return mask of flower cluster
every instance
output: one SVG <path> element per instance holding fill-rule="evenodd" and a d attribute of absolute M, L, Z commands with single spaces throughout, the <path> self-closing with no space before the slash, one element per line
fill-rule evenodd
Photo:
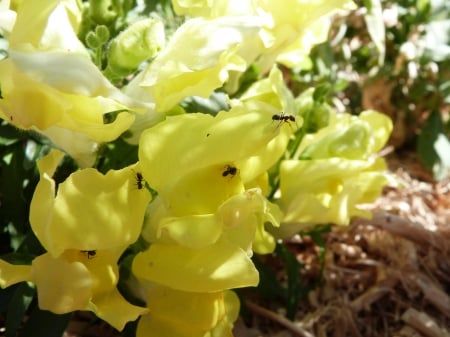
<path fill-rule="evenodd" d="M 29 218 L 32 230 L 47 252 L 34 258 L 31 265 L 14 265 L 0 259 L 0 286 L 5 287 L 25 280 L 36 285 L 39 307 L 58 314 L 87 309 L 121 331 L 127 322 L 140 318 L 137 336 L 229 336 L 239 311 L 239 302 L 232 289 L 257 285 L 260 278 L 251 258 L 254 253 L 267 254 L 274 250 L 277 238 L 287 237 L 306 227 L 321 223 L 347 224 L 352 216 L 370 216 L 358 206 L 373 201 L 388 182 L 383 160 L 375 155 L 385 144 L 392 128 L 390 120 L 377 112 L 367 111 L 358 116 L 338 115 L 328 106 L 321 106 L 317 132 L 305 133 L 303 125 L 311 122 L 311 112 L 316 111 L 309 91 L 295 98 L 285 83 L 276 62 L 289 66 L 299 65 L 313 44 L 324 39 L 326 14 L 352 4 L 345 0 L 325 1 L 172 1 L 174 11 L 187 17 L 166 42 L 161 18 L 142 18 L 117 35 L 109 44 L 108 65 L 103 73 L 92 60 L 93 54 L 78 38 L 87 8 L 75 0 L 24 0 L 17 4 L 2 1 L 0 7 L 1 31 L 8 43 L 8 57 L 0 61 L 0 117 L 17 128 L 37 132 L 51 141 L 54 150 L 37 162 L 40 177 L 31 202 Z M 122 136 L 138 147 L 138 163 L 101 174 L 95 167 L 99 147 Z M 147 307 L 132 306 L 117 290 L 119 258 L 140 237 L 146 241 L 146 247 L 134 255 L 130 271 L 139 281 L 139 293 Z M 188 97 L 209 97 L 216 89 L 229 96 L 225 109 L 217 109 L 214 114 L 183 112 L 181 102 Z M 74 159 L 80 168 L 60 183 L 53 177 L 65 155 Z M 263 75 L 240 95 L 235 95 L 244 72 L 255 64 Z M 106 73 L 127 74 L 127 81 L 116 87 L 105 77 Z M 90 12 L 108 21 L 113 14 L 99 5 Z M 137 70 L 132 77 L 127 72 Z"/>

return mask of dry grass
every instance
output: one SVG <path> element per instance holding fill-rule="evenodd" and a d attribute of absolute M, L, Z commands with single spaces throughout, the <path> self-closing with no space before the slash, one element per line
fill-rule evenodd
<path fill-rule="evenodd" d="M 295 322 L 286 322 L 275 305 L 269 310 L 254 303 L 249 304 L 254 315 L 253 326 L 248 329 L 241 321 L 237 327 L 236 337 L 277 336 L 336 337 L 359 336 L 363 337 L 402 336 L 450 337 L 450 186 L 448 181 L 433 183 L 426 171 L 422 169 L 414 155 L 400 156 L 396 155 L 388 158 L 391 171 L 397 176 L 400 188 L 387 188 L 383 196 L 372 206 L 375 215 L 372 220 L 357 219 L 347 228 L 335 228 L 326 237 L 327 249 L 323 285 L 310 292 L 307 300 L 300 302 Z M 291 242 L 290 246 L 303 263 L 317 263 L 317 254 L 313 244 L 306 239 Z M 314 272 L 318 269 L 312 265 L 308 270 Z"/>

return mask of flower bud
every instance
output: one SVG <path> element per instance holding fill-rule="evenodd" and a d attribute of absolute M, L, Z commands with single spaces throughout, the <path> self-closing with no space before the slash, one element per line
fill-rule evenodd
<path fill-rule="evenodd" d="M 113 71 L 120 74 L 128 72 L 137 68 L 139 64 L 147 59 L 155 57 L 163 47 L 165 42 L 165 36 L 163 23 L 158 19 L 152 18 L 139 21 L 130 26 L 113 40 L 109 50 L 109 64 Z"/>

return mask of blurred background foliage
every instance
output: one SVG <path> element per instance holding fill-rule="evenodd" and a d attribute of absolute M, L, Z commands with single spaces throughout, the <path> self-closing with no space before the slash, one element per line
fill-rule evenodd
<path fill-rule="evenodd" d="M 333 20 L 328 40 L 314 47 L 309 57 L 296 69 L 283 69 L 286 81 L 296 96 L 314 87 L 312 113 L 319 113 L 324 101 L 338 110 L 357 114 L 366 109 L 373 108 L 390 116 L 395 124 L 390 143 L 396 151 L 412 151 L 417 153 L 424 166 L 428 168 L 437 181 L 448 177 L 450 166 L 450 2 L 446 0 L 405 0 L 395 1 L 357 0 L 358 9 L 336 15 Z M 39 177 L 35 163 L 37 159 L 50 150 L 50 144 L 35 133 L 19 131 L 3 120 L 0 124 L 0 253 L 3 259 L 13 263 L 28 263 L 44 251 L 30 228 L 28 219 L 29 205 Z M 25 283 L 0 290 L 0 335 L 13 336 L 61 336 L 69 315 L 59 316 L 38 310 L 34 289 Z M 287 317 L 294 317 L 297 302 L 313 287 L 320 284 L 320 269 L 315 280 L 301 280 L 302 266 L 290 253 L 288 245 L 279 244 L 274 255 L 266 257 L 255 256 L 254 261 L 261 273 L 261 282 L 257 292 L 268 301 L 276 299 L 285 303 Z M 168 0 L 147 0 L 138 7 L 138 11 L 128 11 L 137 4 L 132 0 L 113 1 L 109 16 L 98 17 L 94 1 L 90 1 L 93 8 L 86 16 L 80 38 L 84 40 L 100 25 L 108 28 L 108 33 L 112 38 L 138 16 L 159 15 L 164 17 L 168 36 L 184 20 L 175 16 Z M 123 167 L 137 161 L 137 148 L 119 139 L 104 146 L 100 151 L 96 167 L 102 172 Z M 182 103 L 185 109 L 211 113 L 224 104 L 219 93 L 210 100 L 188 100 Z M 331 229 L 326 225 L 302 234 L 312 239 L 318 248 L 318 259 L 323 262 L 324 256 L 322 235 Z M 99 43 L 92 48 L 94 58 L 101 69 L 107 70 L 107 43 L 100 38 Z M 62 181 L 77 168 L 73 161 L 67 159 L 57 172 L 56 181 Z M 243 78 L 241 92 L 259 73 L 251 67 Z M 283 282 L 277 275 L 274 265 L 285 270 Z M 133 325 L 125 329 L 124 335 L 133 335 Z M 29 317 L 23 329 L 18 329 L 25 317 Z M 117 84 L 127 80 L 110 77 Z M 126 287 L 119 284 L 121 291 L 126 292 Z"/>
<path fill-rule="evenodd" d="M 422 163 L 433 173 L 435 180 L 440 180 L 448 176 L 449 168 L 450 144 L 448 140 L 450 129 L 449 115 L 450 111 L 450 2 L 443 0 L 413 0 L 387 1 L 368 0 L 357 2 L 359 8 L 352 12 L 335 16 L 328 41 L 316 46 L 302 68 L 286 71 L 291 80 L 291 87 L 296 92 L 301 92 L 311 86 L 326 84 L 330 89 L 329 96 L 334 106 L 339 110 L 357 114 L 365 109 L 373 108 L 390 116 L 394 123 L 394 131 L 389 143 L 397 150 L 408 150 L 417 151 Z"/>

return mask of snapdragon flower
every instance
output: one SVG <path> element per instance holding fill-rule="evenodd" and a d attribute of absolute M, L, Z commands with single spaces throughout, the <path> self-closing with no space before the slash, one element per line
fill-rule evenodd
<path fill-rule="evenodd" d="M 255 39 L 260 27 L 259 18 L 253 17 L 210 19 L 199 18 L 188 20 L 181 26 L 177 30 L 170 39 L 166 47 L 150 64 L 146 69 L 133 80 L 130 86 L 138 85 L 149 92 L 149 100 L 154 100 L 157 111 L 167 111 L 186 97 L 194 95 L 208 98 L 212 91 L 220 87 L 227 81 L 229 71 L 235 71 L 244 72 L 248 64 L 239 52 L 242 47 L 251 50 L 253 45 L 259 41 Z"/>
<path fill-rule="evenodd" d="M 54 0 L 24 1 L 19 7 L 16 20 L 8 40 L 9 44 L 8 57 L 0 62 L 0 82 L 3 97 L 0 101 L 0 117 L 19 128 L 35 130 L 46 136 L 58 147 L 64 150 L 85 167 L 93 164 L 98 143 L 114 140 L 133 123 L 134 115 L 127 110 L 134 108 L 143 111 L 148 107 L 133 100 L 109 83 L 90 59 L 89 53 L 76 36 L 76 31 L 81 19 L 81 9 L 78 2 L 74 0 L 58 1 Z M 106 114 L 116 111 L 115 121 L 105 123 Z"/>
<path fill-rule="evenodd" d="M 158 192 L 158 196 L 148 208 L 148 217 L 141 234 L 150 244 L 148 249 L 137 254 L 132 265 L 133 272 L 143 284 L 147 284 L 149 314 L 143 315 L 138 324 L 137 335 L 206 336 L 224 336 L 231 335 L 232 324 L 237 317 L 239 309 L 239 300 L 229 289 L 258 285 L 259 275 L 250 258 L 254 252 L 265 254 L 272 252 L 275 247 L 275 239 L 266 229 L 266 225 L 278 226 L 282 215 L 278 207 L 266 199 L 258 182 L 264 181 L 267 169 L 275 163 L 283 153 L 293 129 L 275 124 L 272 119 L 273 114 L 279 112 L 278 106 L 274 106 L 264 101 L 248 97 L 248 101 L 234 102 L 231 110 L 219 112 L 215 117 L 203 114 L 188 114 L 169 117 L 163 122 L 144 132 L 141 137 L 139 155 L 143 175 L 150 186 Z M 195 313 L 184 315 L 178 314 L 171 309 L 175 305 L 182 313 L 198 307 Z M 275 70 L 273 78 L 279 79 Z"/>
<path fill-rule="evenodd" d="M 370 217 L 372 213 L 359 207 L 372 202 L 381 194 L 382 188 L 392 182 L 386 170 L 385 160 L 375 155 L 385 144 L 392 129 L 392 122 L 388 117 L 380 113 L 370 110 L 362 113 L 358 116 L 351 116 L 346 114 L 335 117 L 328 126 L 313 134 L 307 135 L 303 140 L 294 159 L 282 161 L 280 165 L 280 195 L 276 201 L 284 213 L 283 224 L 280 228 L 274 230 L 278 236 L 287 237 L 301 230 L 313 225 L 323 223 L 330 223 L 338 225 L 348 225 L 353 216 Z"/>
<path fill-rule="evenodd" d="M 30 208 L 30 221 L 33 231 L 47 252 L 35 258 L 30 266 L 12 265 L 4 261 L 0 261 L 0 285 L 4 287 L 22 281 L 28 281 L 34 283 L 37 289 L 39 307 L 59 314 L 79 310 L 89 310 L 121 331 L 127 321 L 134 320 L 148 309 L 131 305 L 121 296 L 116 287 L 118 280 L 118 270 L 117 261 L 126 248 L 138 238 L 141 228 L 146 207 L 151 197 L 147 190 L 136 187 L 136 173 L 139 168 L 135 165 L 116 171 L 110 171 L 104 175 L 91 168 L 75 172 L 59 185 L 57 191 L 55 182 L 52 177 L 64 153 L 55 150 L 38 162 L 41 178 L 36 188 Z"/>
<path fill-rule="evenodd" d="M 212 292 L 258 284 L 258 274 L 250 258 L 253 252 L 268 253 L 274 250 L 275 243 L 273 237 L 266 232 L 264 223 L 269 222 L 276 227 L 281 217 L 278 207 L 266 200 L 259 187 L 254 184 L 283 154 L 292 130 L 273 123 L 272 114 L 279 110 L 269 104 L 261 101 L 250 101 L 235 105 L 230 111 L 223 111 L 214 117 L 203 114 L 192 114 L 173 116 L 142 134 L 139 153 L 143 176 L 152 188 L 158 192 L 158 198 L 149 208 L 150 215 L 142 234 L 151 244 L 148 250 L 137 255 L 133 264 L 133 272 L 139 277 L 175 289 L 194 292 Z M 174 136 L 180 141 L 174 142 Z"/>
<path fill-rule="evenodd" d="M 247 59 L 249 63 L 255 61 L 263 73 L 270 69 L 276 61 L 291 67 L 298 66 L 308 54 L 313 45 L 326 40 L 330 24 L 329 15 L 339 9 L 347 9 L 354 8 L 353 2 L 348 0 L 319 0 L 315 1 L 293 0 L 283 0 L 279 1 L 263 0 L 224 1 L 218 0 L 171 0 L 177 14 L 193 17 L 216 18 L 223 17 L 256 16 L 261 19 L 262 26 L 257 38 L 262 42 L 258 51 L 251 60 Z"/>
<path fill-rule="evenodd" d="M 208 293 L 194 293 L 184 292 L 160 286 L 154 286 L 149 292 L 147 304 L 149 308 L 149 313 L 142 316 L 139 321 L 136 333 L 137 337 L 157 336 L 188 337 L 232 336 L 233 323 L 237 319 L 239 312 L 239 301 L 236 295 L 231 291 Z"/>

